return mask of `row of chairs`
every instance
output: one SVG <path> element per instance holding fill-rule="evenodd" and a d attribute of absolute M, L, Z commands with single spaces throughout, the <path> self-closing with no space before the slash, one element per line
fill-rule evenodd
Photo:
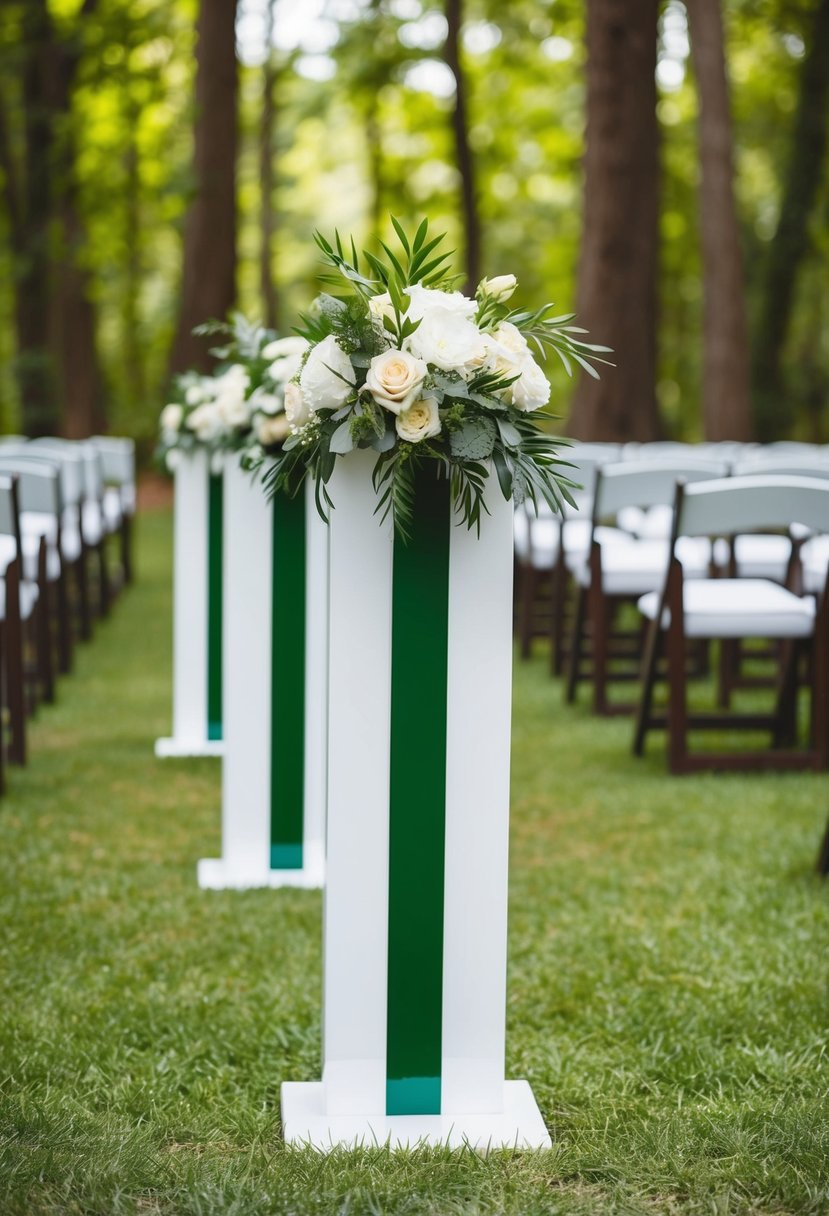
<path fill-rule="evenodd" d="M 641 754 L 650 728 L 668 727 L 671 769 L 678 773 L 701 767 L 829 767 L 823 644 L 826 631 L 826 577 L 829 564 L 829 455 L 826 449 L 797 444 L 745 450 L 737 445 L 638 445 L 634 452 L 609 445 L 581 445 L 573 450 L 574 480 L 584 485 L 577 498 L 580 509 L 563 518 L 523 511 L 516 517 L 516 549 L 520 594 L 517 617 L 522 654 L 528 655 L 534 635 L 550 636 L 552 671 L 566 675 L 566 698 L 572 704 L 582 683 L 592 682 L 593 710 L 600 715 L 636 712 L 635 753 Z M 774 714 L 687 713 L 687 679 L 710 672 L 711 640 L 718 639 L 718 711 L 727 710 L 738 688 L 768 685 L 770 674 L 751 674 L 759 656 L 773 657 L 778 696 Z M 726 728 L 771 729 L 773 747 L 763 752 L 690 754 L 688 730 Z M 812 691 L 813 720 L 808 748 L 786 747 L 795 736 L 798 689 L 806 672 Z M 653 711 L 654 685 L 665 664 L 670 669 L 668 715 Z M 613 685 L 626 681 L 640 683 L 637 701 L 621 703 L 609 694 Z M 723 514 L 707 514 L 701 531 L 693 513 L 711 498 Z M 774 639 L 771 648 L 761 652 L 746 640 L 757 637 Z M 680 594 L 687 600 L 678 612 L 675 599 Z"/>
<path fill-rule="evenodd" d="M 70 672 L 75 642 L 91 638 L 95 619 L 107 615 L 119 588 L 133 579 L 132 524 L 136 505 L 134 444 L 130 439 L 103 436 L 84 441 L 0 436 L 0 669 L 2 693 L 3 728 L 0 744 L 0 789 L 4 788 L 4 763 L 25 764 L 27 759 L 27 720 L 42 702 L 54 702 L 58 675 Z M 112 549 L 118 548 L 114 565 Z"/>

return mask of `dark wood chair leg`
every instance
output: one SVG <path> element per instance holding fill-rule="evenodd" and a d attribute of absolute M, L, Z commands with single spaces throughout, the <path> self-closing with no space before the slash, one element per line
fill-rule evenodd
<path fill-rule="evenodd" d="M 573 704 L 576 699 L 577 690 L 581 675 L 580 669 L 584 640 L 584 633 L 587 603 L 587 590 L 579 584 L 577 588 L 571 631 L 571 637 L 568 660 L 568 675 L 565 694 L 566 704 Z"/>
<path fill-rule="evenodd" d="M 530 656 L 532 643 L 532 632 L 533 618 L 537 588 L 537 572 L 528 560 L 521 568 L 521 584 L 520 625 L 519 629 L 520 637 L 520 657 L 527 660 Z"/>
<path fill-rule="evenodd" d="M 125 584 L 131 584 L 134 580 L 133 554 L 132 537 L 133 527 L 132 516 L 124 511 L 122 517 L 120 533 L 121 562 Z"/>
<path fill-rule="evenodd" d="M 86 641 L 92 637 L 92 631 L 89 590 L 88 549 L 84 544 L 79 558 L 74 567 L 76 576 L 79 606 L 80 637 Z"/>
<path fill-rule="evenodd" d="M 52 614 L 51 591 L 47 576 L 46 549 L 45 537 L 41 539 L 38 561 L 38 574 L 37 637 L 38 669 L 42 697 L 46 703 L 55 703 L 55 684 L 52 642 Z"/>
<path fill-rule="evenodd" d="M 816 768 L 823 771 L 829 768 L 829 636 L 829 600 L 825 594 L 819 604 L 816 617 L 813 650 L 812 693 L 812 725 L 813 747 Z"/>
<path fill-rule="evenodd" d="M 602 590 L 600 576 L 592 578 L 588 598 L 588 615 L 591 627 L 592 653 L 593 713 L 602 716 L 607 715 L 609 707 L 607 697 L 608 666 L 609 656 L 609 639 L 612 615 L 612 605 Z"/>
<path fill-rule="evenodd" d="M 668 714 L 668 751 L 670 771 L 675 774 L 682 774 L 688 771 L 688 720 L 686 676 L 686 660 L 684 635 L 682 571 L 679 562 L 673 559 L 669 573 L 667 603 L 671 615 L 667 638 L 667 648 L 669 691 Z"/>
<path fill-rule="evenodd" d="M 5 704 L 7 699 L 5 695 L 7 670 L 6 655 L 6 632 L 4 622 L 0 621 L 0 708 Z M 6 753 L 5 734 L 2 721 L 0 718 L 0 795 L 5 794 L 6 788 L 5 770 L 6 766 Z"/>
<path fill-rule="evenodd" d="M 777 701 L 774 716 L 773 746 L 778 749 L 795 745 L 797 734 L 797 713 L 798 669 L 800 658 L 800 647 L 794 642 L 787 640 L 780 649 L 780 667 L 778 681 Z"/>
<path fill-rule="evenodd" d="M 106 538 L 103 537 L 97 549 L 99 586 L 99 597 L 100 615 L 105 618 L 109 615 L 112 599 L 112 589 L 108 565 L 108 560 L 106 548 Z"/>
<path fill-rule="evenodd" d="M 10 717 L 11 735 L 9 750 L 9 761 L 23 766 L 26 762 L 26 722 L 25 681 L 22 622 L 20 617 L 19 594 L 19 565 L 16 559 L 8 567 L 6 573 L 6 653 L 7 697 Z"/>
<path fill-rule="evenodd" d="M 637 709 L 633 746 L 633 754 L 640 757 L 644 754 L 646 738 L 651 724 L 653 697 L 656 681 L 657 668 L 662 634 L 660 615 L 650 623 L 646 639 L 643 657 L 640 699 Z"/>
<path fill-rule="evenodd" d="M 62 565 L 60 576 L 56 584 L 57 618 L 58 669 L 61 674 L 67 674 L 71 671 L 72 653 L 72 626 L 69 599 L 66 567 Z"/>

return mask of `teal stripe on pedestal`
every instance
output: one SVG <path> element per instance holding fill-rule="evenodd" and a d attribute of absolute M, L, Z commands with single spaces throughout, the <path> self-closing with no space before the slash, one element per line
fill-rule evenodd
<path fill-rule="evenodd" d="M 208 644 L 207 667 L 207 740 L 222 740 L 222 610 L 223 522 L 223 477 L 212 473 L 209 478 L 208 517 L 208 595 L 207 630 Z"/>
<path fill-rule="evenodd" d="M 293 498 L 278 494 L 273 501 L 272 584 L 271 774 L 271 829 L 270 864 L 272 869 L 302 869 L 303 862 L 305 730 L 306 544 L 306 518 L 305 495 L 302 491 Z"/>
<path fill-rule="evenodd" d="M 438 479 L 432 466 L 417 474 L 412 534 L 406 542 L 395 536 L 393 558 L 390 753 L 390 809 L 386 1114 L 440 1114 L 441 1092 L 443 936 L 445 828 L 446 736 L 450 497 L 448 480 Z M 371 763 L 371 740 L 367 740 L 366 763 Z"/>

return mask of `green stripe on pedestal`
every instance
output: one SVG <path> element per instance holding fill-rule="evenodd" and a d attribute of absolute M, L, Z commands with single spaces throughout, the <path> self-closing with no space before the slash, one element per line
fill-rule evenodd
<path fill-rule="evenodd" d="M 390 810 L 386 1114 L 440 1114 L 441 1093 L 442 1009 L 448 606 L 450 505 L 449 483 L 429 468 L 417 476 L 412 536 L 405 543 L 395 536 L 393 558 L 390 753 Z M 370 744 L 367 740 L 366 763 L 370 763 Z"/>
<path fill-rule="evenodd" d="M 223 479 L 221 475 L 210 474 L 208 504 L 208 596 L 207 629 L 208 646 L 207 665 L 207 740 L 222 740 L 222 577 L 223 555 Z"/>
<path fill-rule="evenodd" d="M 270 864 L 272 869 L 301 869 L 303 864 L 304 788 L 306 584 L 306 510 L 304 492 L 293 498 L 278 494 L 273 501 L 272 581 L 271 774 L 271 827 Z"/>

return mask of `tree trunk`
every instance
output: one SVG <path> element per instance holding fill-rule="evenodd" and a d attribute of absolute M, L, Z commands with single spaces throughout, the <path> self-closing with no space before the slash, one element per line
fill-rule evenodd
<path fill-rule="evenodd" d="M 465 75 L 460 60 L 460 32 L 462 21 L 462 0 L 446 0 L 447 37 L 445 47 L 445 59 L 453 74 L 455 81 L 455 102 L 452 113 L 452 119 L 457 163 L 461 185 L 461 212 L 464 228 L 466 255 L 466 291 L 473 295 L 480 278 L 480 223 L 475 182 L 475 167 L 469 140 Z"/>
<path fill-rule="evenodd" d="M 274 20 L 274 0 L 267 0 L 266 36 L 267 56 L 263 68 L 263 93 L 260 136 L 260 187 L 261 199 L 260 222 L 260 288 L 262 300 L 264 325 L 272 329 L 278 329 L 278 305 L 273 276 L 273 251 L 275 231 L 275 218 L 273 202 L 274 184 L 274 164 L 275 150 L 274 143 L 276 110 L 274 96 L 276 81 L 272 43 Z"/>
<path fill-rule="evenodd" d="M 792 140 L 778 226 L 769 248 L 765 271 L 761 310 L 754 335 L 753 350 L 753 377 L 757 411 L 757 438 L 767 441 L 786 434 L 793 421 L 793 412 L 786 393 L 781 362 L 794 302 L 798 272 L 809 244 L 808 223 L 821 181 L 827 146 L 827 106 L 829 102 L 829 0 L 819 0 L 814 12 L 812 36 L 800 71 L 799 94 L 792 134 Z"/>
<path fill-rule="evenodd" d="M 122 341 L 124 356 L 125 388 L 128 402 L 132 408 L 139 408 L 146 399 L 146 381 L 141 336 L 140 296 L 142 273 L 141 194 L 141 178 L 139 152 L 135 137 L 138 109 L 129 104 L 126 115 L 127 127 L 124 163 L 126 181 L 124 225 L 124 240 L 126 256 L 124 270 L 124 286 L 122 312 Z"/>
<path fill-rule="evenodd" d="M 733 142 L 722 16 L 719 0 L 687 0 L 692 58 L 698 90 L 699 126 L 701 240 L 703 269 L 703 360 L 702 387 L 704 438 L 712 442 L 727 440 L 750 441 L 752 434 L 752 423 L 746 307 L 739 231 L 734 193 Z"/>
<path fill-rule="evenodd" d="M 579 323 L 589 328 L 592 340 L 614 347 L 616 368 L 605 370 L 599 382 L 583 374 L 576 390 L 569 425 L 570 433 L 583 439 L 614 441 L 648 441 L 659 436 L 659 423 L 655 389 L 658 243 L 658 141 L 655 80 L 658 0 L 644 0 L 632 5 L 623 0 L 587 0 L 587 122 L 585 164 L 585 211 L 579 270 L 578 297 Z"/>
<path fill-rule="evenodd" d="M 211 362 L 206 342 L 192 334 L 193 327 L 208 319 L 225 319 L 235 300 L 236 246 L 236 173 L 238 82 L 235 43 L 236 0 L 201 0 L 198 24 L 194 173 L 197 189 L 185 222 L 181 307 L 170 359 L 171 374 L 191 368 L 210 370 Z"/>
<path fill-rule="evenodd" d="M 55 373 L 50 342 L 50 299 L 51 293 L 49 235 L 52 202 L 53 114 L 51 102 L 51 74 L 54 51 L 54 32 L 46 0 L 27 0 L 22 11 L 23 62 L 22 67 L 22 104 L 24 115 L 24 161 L 18 211 L 18 232 L 15 241 L 15 316 L 17 336 L 16 374 L 21 399 L 21 419 L 23 430 L 33 437 L 53 433 L 58 429 L 59 413 Z"/>

